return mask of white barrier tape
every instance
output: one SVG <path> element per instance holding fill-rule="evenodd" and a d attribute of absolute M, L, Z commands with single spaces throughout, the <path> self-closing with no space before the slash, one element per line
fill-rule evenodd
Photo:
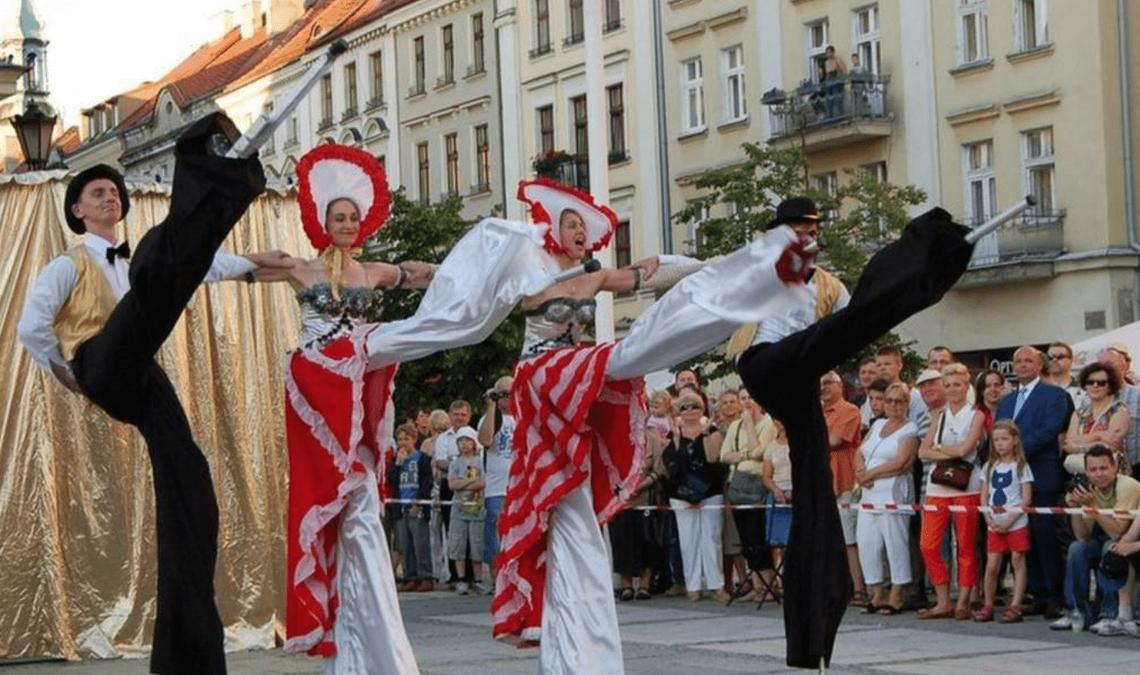
<path fill-rule="evenodd" d="M 1035 507 L 1029 506 L 1012 508 L 956 505 L 908 504 L 889 503 L 878 505 L 867 503 L 839 504 L 839 508 L 852 509 L 876 513 L 889 512 L 907 513 L 947 511 L 951 513 L 988 513 L 997 515 L 1008 514 L 1086 515 L 1090 516 L 1103 515 L 1113 515 L 1121 517 L 1129 517 L 1140 516 L 1140 510 L 1080 508 L 1048 507 Z M 654 511 L 707 509 L 730 510 L 743 510 L 777 508 L 782 509 L 791 508 L 791 504 L 745 504 L 741 505 L 725 504 L 708 505 L 690 504 L 684 506 L 658 505 L 627 506 L 626 510 Z M 437 506 L 446 505 L 455 505 L 454 501 L 411 499 L 384 499 L 385 504 L 405 504 Z"/>

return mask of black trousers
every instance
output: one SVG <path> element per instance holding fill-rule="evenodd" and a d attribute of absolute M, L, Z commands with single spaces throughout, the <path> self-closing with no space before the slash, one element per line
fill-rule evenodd
<path fill-rule="evenodd" d="M 154 358 L 209 268 L 217 249 L 254 198 L 264 189 L 264 178 L 258 160 L 229 160 L 205 155 L 205 139 L 214 133 L 236 134 L 231 122 L 219 114 L 198 121 L 179 141 L 170 212 L 165 220 L 147 233 L 140 242 L 130 268 L 131 288 L 116 306 L 103 329 L 80 346 L 71 366 L 82 393 L 116 419 L 137 426 L 146 441 L 154 478 L 158 568 L 157 606 L 150 667 L 153 673 L 225 675 L 223 628 L 215 603 L 213 581 L 217 551 L 218 511 L 207 461 L 193 439 L 187 418 L 169 379 Z"/>
<path fill-rule="evenodd" d="M 818 669 L 821 659 L 829 664 L 838 627 L 853 592 L 843 535 L 832 487 L 828 458 L 828 432 L 819 401 L 818 378 L 847 360 L 908 317 L 937 302 L 966 269 L 973 248 L 962 239 L 967 230 L 953 223 L 948 212 L 936 208 L 910 222 L 899 239 L 878 252 L 869 262 L 847 307 L 776 343 L 757 344 L 742 354 L 737 364 L 741 376 L 752 397 L 785 425 L 791 453 L 793 481 L 792 526 L 785 564 L 785 621 L 788 666 Z"/>
<path fill-rule="evenodd" d="M 774 569 L 773 556 L 766 539 L 764 509 L 744 509 L 731 511 L 738 532 L 741 544 L 741 549 L 750 570 L 754 572 L 759 572 Z"/>

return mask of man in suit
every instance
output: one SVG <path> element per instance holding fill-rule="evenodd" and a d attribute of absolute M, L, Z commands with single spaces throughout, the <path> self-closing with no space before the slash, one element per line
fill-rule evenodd
<path fill-rule="evenodd" d="M 1013 368 L 1020 387 L 1017 391 L 1004 397 L 998 407 L 996 419 L 1012 419 L 1018 425 L 1026 458 L 1033 473 L 1032 506 L 1056 506 L 1063 493 L 1064 481 L 1058 437 L 1066 427 L 1072 412 L 1072 402 L 1065 390 L 1042 381 L 1040 376 L 1044 365 L 1043 354 L 1033 346 L 1022 346 L 1014 353 Z M 1028 589 L 1036 601 L 1031 611 L 1045 613 L 1047 618 L 1059 618 L 1063 613 L 1063 568 L 1061 564 L 1061 553 L 1054 515 L 1036 514 L 1030 517 L 1032 545 L 1028 558 Z"/>

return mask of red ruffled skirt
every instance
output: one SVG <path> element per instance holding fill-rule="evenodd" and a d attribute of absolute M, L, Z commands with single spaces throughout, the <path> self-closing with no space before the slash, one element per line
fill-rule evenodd
<path fill-rule="evenodd" d="M 319 349 L 299 349 L 289 356 L 286 374 L 286 428 L 290 463 L 286 595 L 286 651 L 306 651 L 313 655 L 330 656 L 337 653 L 332 633 L 338 606 L 336 545 L 339 521 L 351 493 L 374 475 L 382 495 L 393 424 L 391 397 L 396 365 L 367 372 L 366 329 L 339 338 Z M 372 471 L 366 470 L 364 462 L 370 462 Z"/>
<path fill-rule="evenodd" d="M 554 349 L 516 365 L 511 405 L 517 422 L 512 442 L 514 454 L 504 509 L 500 519 L 501 550 L 496 560 L 497 577 L 496 592 L 491 606 L 494 638 L 522 644 L 536 642 L 540 633 L 546 569 L 547 530 L 551 509 L 566 495 L 589 480 L 598 523 L 604 524 L 623 507 L 640 478 L 645 447 L 643 430 L 646 414 L 643 397 L 644 379 L 606 381 L 605 371 L 614 343 Z"/>

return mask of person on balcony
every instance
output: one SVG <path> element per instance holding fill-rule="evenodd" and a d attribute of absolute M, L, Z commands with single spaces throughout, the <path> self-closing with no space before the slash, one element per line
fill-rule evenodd
<path fill-rule="evenodd" d="M 843 82 L 846 78 L 847 68 L 841 58 L 837 56 L 834 46 L 829 45 L 826 49 L 823 65 L 823 75 L 822 84 L 825 101 L 826 115 L 828 119 L 833 119 L 843 115 Z"/>

